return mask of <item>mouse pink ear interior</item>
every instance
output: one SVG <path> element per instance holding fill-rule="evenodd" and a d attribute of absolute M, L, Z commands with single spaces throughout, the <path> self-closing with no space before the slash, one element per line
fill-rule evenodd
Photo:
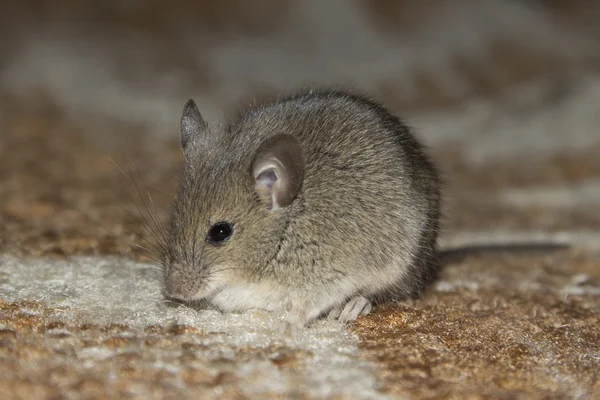
<path fill-rule="evenodd" d="M 185 155 L 190 148 L 191 148 L 193 144 L 197 144 L 205 138 L 207 134 L 207 125 L 200 113 L 194 101 L 191 99 L 186 102 L 181 119 L 181 134 L 180 132 L 181 146 Z"/>
<path fill-rule="evenodd" d="M 255 181 L 255 190 L 259 197 L 267 206 L 270 211 L 289 206 L 298 194 L 304 177 L 305 166 L 303 152 L 301 145 L 292 135 L 280 134 L 265 140 L 256 152 L 252 165 L 252 174 Z"/>

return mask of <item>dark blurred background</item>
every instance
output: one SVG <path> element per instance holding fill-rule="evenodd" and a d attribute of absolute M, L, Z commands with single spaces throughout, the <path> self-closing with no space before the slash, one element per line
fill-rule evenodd
<path fill-rule="evenodd" d="M 126 170 L 126 162 L 136 162 L 145 185 L 168 195 L 178 163 L 178 122 L 184 101 L 193 96 L 207 120 L 216 122 L 241 103 L 306 86 L 339 86 L 355 88 L 383 102 L 409 122 L 430 147 L 448 182 L 448 203 L 457 202 L 470 213 L 449 213 L 448 227 L 457 229 L 518 228 L 553 229 L 596 220 L 581 209 L 569 208 L 564 216 L 554 209 L 545 214 L 530 212 L 531 198 L 518 193 L 493 207 L 484 199 L 496 196 L 490 191 L 597 179 L 600 168 L 596 160 L 600 143 L 600 80 L 597 75 L 600 51 L 600 2 L 593 0 L 300 0 L 140 1 L 17 0 L 3 2 L 0 14 L 0 200 L 3 249 L 11 251 L 14 244 L 59 253 L 94 248 L 96 252 L 121 252 L 126 244 L 113 240 L 130 218 L 117 207 L 134 203 L 126 192 L 133 187 L 113 163 Z M 81 209 L 93 221 L 108 214 L 118 222 L 101 234 L 81 216 Z M 83 237 L 102 237 L 101 244 L 81 241 Z M 109 192 L 113 199 L 105 200 L 99 192 Z M 46 238 L 46 247 L 40 247 L 39 237 Z M 576 190 L 569 197 L 582 197 Z"/>
<path fill-rule="evenodd" d="M 398 0 L 302 0 L 144 1 L 138 0 L 97 2 L 69 0 L 55 1 L 26 0 L 4 2 L 0 16 L 0 91 L 11 96 L 41 98 L 74 115 L 89 118 L 108 118 L 133 123 L 155 131 L 171 130 L 185 98 L 192 96 L 197 99 L 208 118 L 215 119 L 226 109 L 246 99 L 303 85 L 346 85 L 365 90 L 405 114 L 432 108 L 449 107 L 480 97 L 494 97 L 516 86 L 549 77 L 560 79 L 595 68 L 600 48 L 600 3 L 593 0 L 430 0 L 420 1 Z"/>

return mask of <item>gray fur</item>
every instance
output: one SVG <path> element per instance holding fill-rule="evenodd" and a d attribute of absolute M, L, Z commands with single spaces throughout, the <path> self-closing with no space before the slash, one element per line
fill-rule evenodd
<path fill-rule="evenodd" d="M 168 295 L 185 300 L 205 298 L 224 311 L 241 311 L 252 308 L 287 312 L 286 321 L 295 326 L 302 326 L 316 318 L 361 297 L 376 303 L 418 294 L 433 275 L 438 264 L 436 247 L 440 202 L 439 180 L 436 170 L 426 156 L 422 147 L 404 124 L 383 107 L 362 97 L 338 91 L 322 91 L 303 93 L 250 109 L 228 126 L 209 132 L 210 146 L 184 146 L 185 169 L 173 210 L 168 250 L 165 255 L 165 284 Z M 275 210 L 267 209 L 256 192 L 252 166 L 256 153 L 266 140 L 280 134 L 292 135 L 303 148 L 304 175 L 300 188 L 288 206 Z M 234 222 L 234 234 L 226 244 L 216 246 L 204 242 L 209 226 L 219 221 Z M 358 311 L 347 310 L 343 315 L 358 315 Z"/>

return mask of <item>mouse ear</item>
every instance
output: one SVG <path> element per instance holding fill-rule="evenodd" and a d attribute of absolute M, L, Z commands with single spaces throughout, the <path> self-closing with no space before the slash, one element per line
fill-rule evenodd
<path fill-rule="evenodd" d="M 187 149 L 189 149 L 191 144 L 197 141 L 206 135 L 207 131 L 207 125 L 200 113 L 194 101 L 191 99 L 186 102 L 181 119 L 181 128 L 180 132 L 181 146 L 185 155 Z"/>
<path fill-rule="evenodd" d="M 297 195 L 300 189 L 304 176 L 305 165 L 302 147 L 292 135 L 280 134 L 266 140 L 258 149 L 253 160 L 251 172 L 255 181 L 255 189 L 260 199 L 266 203 L 268 210 L 275 210 L 290 205 Z"/>

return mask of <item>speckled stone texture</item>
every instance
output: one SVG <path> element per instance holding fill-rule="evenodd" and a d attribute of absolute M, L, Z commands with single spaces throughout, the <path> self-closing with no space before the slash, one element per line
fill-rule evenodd
<path fill-rule="evenodd" d="M 166 9 L 144 2 L 126 7 L 110 1 L 87 8 L 70 1 L 57 8 L 32 0 L 12 4 L 0 17 L 0 399 L 84 398 L 261 398 L 600 399 L 600 105 L 596 6 L 593 1 L 547 2 L 543 10 L 520 9 L 522 2 L 456 2 L 452 13 L 440 2 L 355 1 L 350 3 L 306 1 L 302 9 L 296 2 L 261 1 L 249 8 L 244 1 L 182 2 Z M 215 120 L 238 102 L 313 82 L 358 85 L 408 120 L 428 146 L 444 177 L 443 266 L 439 277 L 420 298 L 381 307 L 351 325 L 319 320 L 295 340 L 271 332 L 275 316 L 260 311 L 223 315 L 214 310 L 193 308 L 166 301 L 161 294 L 161 273 L 152 250 L 154 231 L 168 220 L 169 203 L 181 163 L 177 133 L 179 113 L 187 97 L 194 96 L 209 119 Z M 357 24 L 347 40 L 336 41 L 348 22 Z"/>

